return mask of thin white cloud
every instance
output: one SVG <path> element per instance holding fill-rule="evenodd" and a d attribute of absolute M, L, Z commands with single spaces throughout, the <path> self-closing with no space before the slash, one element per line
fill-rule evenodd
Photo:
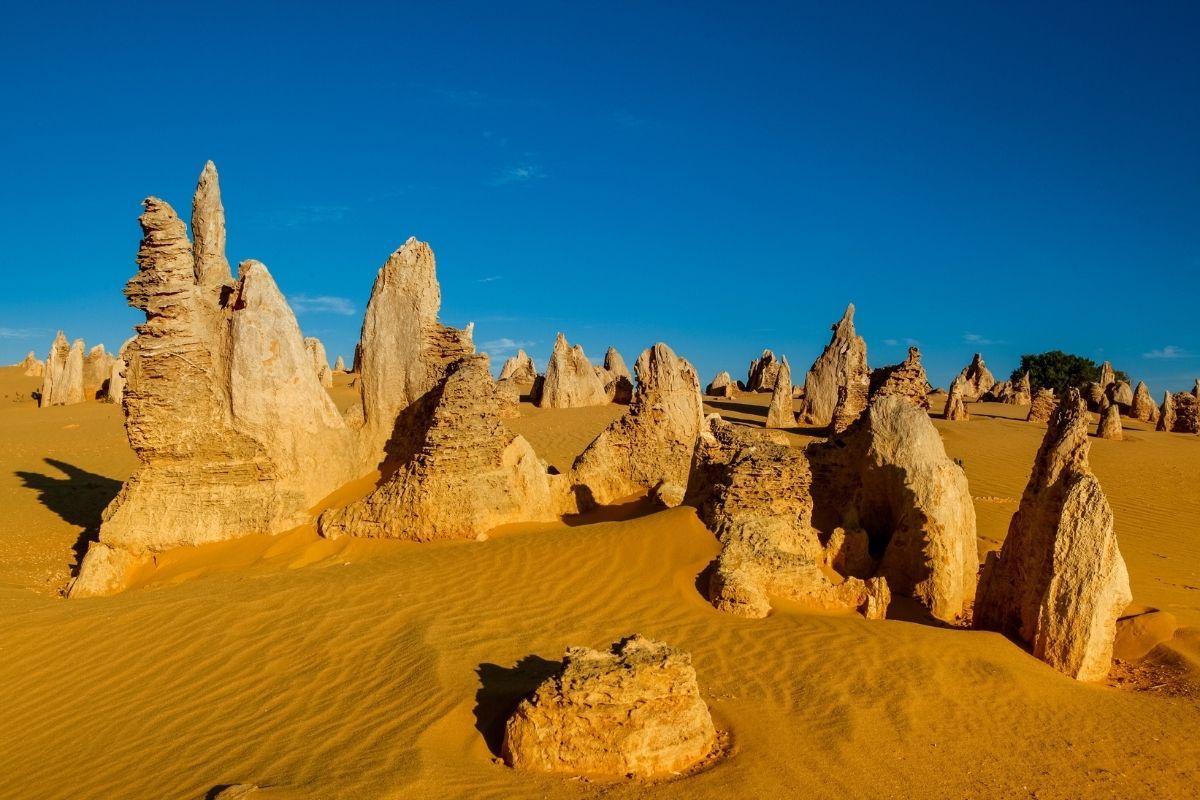
<path fill-rule="evenodd" d="M 523 184 L 545 178 L 546 174 L 539 164 L 531 163 L 522 163 L 507 167 L 493 178 L 492 184 L 496 186 Z"/>
<path fill-rule="evenodd" d="M 884 339 L 883 343 L 888 346 L 899 346 L 899 340 L 892 338 Z"/>
<path fill-rule="evenodd" d="M 883 340 L 883 344 L 890 346 L 900 346 L 903 341 L 904 346 L 915 347 L 919 346 L 920 344 L 919 340 L 909 337 L 905 337 L 902 341 L 895 338 L 890 338 Z"/>
<path fill-rule="evenodd" d="M 349 316 L 355 315 L 355 306 L 349 299 L 335 296 L 310 296 L 302 294 L 298 294 L 287 297 L 293 310 L 297 313 L 334 314 Z"/>
<path fill-rule="evenodd" d="M 23 329 L 0 327 L 0 338 L 12 338 L 16 339 L 35 338 L 41 336 L 46 335 L 47 331 L 40 329 Z"/>
<path fill-rule="evenodd" d="M 982 345 L 1004 344 L 1003 340 L 994 340 L 979 334 L 967 332 L 963 334 L 963 340 L 968 343 Z"/>
<path fill-rule="evenodd" d="M 1175 345 L 1166 345 L 1166 346 L 1143 353 L 1142 357 L 1146 359 L 1178 359 L 1191 357 L 1191 353 Z"/>
<path fill-rule="evenodd" d="M 482 350 L 491 354 L 510 352 L 536 344 L 536 341 L 516 340 L 506 337 L 485 342 L 481 346 Z"/>
<path fill-rule="evenodd" d="M 501 280 L 503 276 L 495 275 L 477 279 L 477 282 L 482 283 L 488 283 Z"/>

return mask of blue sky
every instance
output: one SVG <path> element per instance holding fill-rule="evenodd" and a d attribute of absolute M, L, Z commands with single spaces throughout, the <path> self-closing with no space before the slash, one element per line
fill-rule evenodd
<path fill-rule="evenodd" d="M 920 343 L 932 381 L 942 386 L 979 349 L 997 374 L 1013 369 L 1021 353 L 1058 348 L 1113 362 L 1155 390 L 1187 388 L 1199 373 L 1200 238 L 1200 4 L 1047 4 L 559 3 L 282 4 L 254 9 L 213 4 L 19 5 L 6 11 L 0 35 L 0 150 L 7 156 L 0 191 L 0 363 L 47 350 L 55 330 L 117 347 L 140 315 L 125 306 L 120 289 L 133 272 L 140 198 L 159 194 L 186 214 L 199 169 L 211 157 L 221 172 L 232 260 L 261 259 L 293 301 L 303 328 L 349 358 L 375 271 L 410 234 L 430 242 L 437 253 L 446 323 L 476 322 L 476 341 L 502 359 L 518 343 L 543 362 L 559 329 L 596 359 L 614 343 L 631 363 L 640 349 L 661 339 L 695 363 L 706 382 L 718 368 L 738 374 L 764 346 L 786 354 L 801 374 L 819 352 L 846 302 L 854 301 L 872 366 L 900 361 L 909 340 Z"/>

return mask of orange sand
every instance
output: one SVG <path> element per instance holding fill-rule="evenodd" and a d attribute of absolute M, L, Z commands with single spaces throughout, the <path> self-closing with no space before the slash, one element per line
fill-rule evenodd
<path fill-rule="evenodd" d="M 1169 611 L 1183 628 L 1138 633 L 1148 650 L 1163 636 L 1175 636 L 1138 665 L 1120 665 L 1116 673 L 1141 689 L 1080 684 L 1058 674 L 998 635 L 787 609 L 764 620 L 744 620 L 714 612 L 695 588 L 696 576 L 717 552 L 716 543 L 689 508 L 644 513 L 644 506 L 568 524 L 510 526 L 484 541 L 429 544 L 320 540 L 308 529 L 172 553 L 134 589 L 115 597 L 63 602 L 56 594 L 67 579 L 76 542 L 136 463 L 124 440 L 119 408 L 96 403 L 38 411 L 27 397 L 39 382 L 0 369 L 0 555 L 0 798 L 201 798 L 216 785 L 252 781 L 270 798 L 759 797 L 1194 797 L 1200 765 L 1200 707 L 1192 658 L 1200 662 L 1200 437 L 1129 430 L 1124 442 L 1093 441 L 1092 464 L 1113 506 L 1137 604 Z M 731 732 L 732 753 L 705 772 L 674 782 L 602 784 L 517 773 L 496 762 L 497 722 L 539 672 L 571 643 L 599 647 L 635 630 L 692 651 L 703 691 L 720 726 Z M 1043 428 L 1007 418 L 1019 409 L 974 404 L 970 423 L 937 423 L 951 455 L 965 464 L 979 517 L 981 550 L 997 546 L 1023 486 Z M 513 425 L 560 470 L 620 409 L 553 411 L 525 407 Z M 768 397 L 738 398 L 727 416 L 760 425 Z"/>

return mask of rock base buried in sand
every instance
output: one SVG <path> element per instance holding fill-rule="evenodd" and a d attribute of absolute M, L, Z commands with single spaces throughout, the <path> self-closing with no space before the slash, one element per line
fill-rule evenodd
<path fill-rule="evenodd" d="M 595 777 L 665 777 L 699 764 L 714 750 L 718 738 L 709 710 L 701 697 L 690 654 L 635 634 L 614 644 L 608 653 L 579 647 L 566 650 L 561 671 L 543 682 L 532 695 L 521 702 L 507 724 L 501 753 L 508 764 L 521 769 Z"/>

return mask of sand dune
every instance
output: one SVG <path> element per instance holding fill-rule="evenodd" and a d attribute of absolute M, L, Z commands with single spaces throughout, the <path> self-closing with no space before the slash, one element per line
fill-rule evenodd
<path fill-rule="evenodd" d="M 65 602 L 57 598 L 75 556 L 72 548 L 135 465 L 116 407 L 96 403 L 36 410 L 7 369 L 0 374 L 0 494 L 5 512 L 0 545 L 0 796 L 40 798 L 200 798 L 216 785 L 251 781 L 278 798 L 745 797 L 1193 797 L 1200 764 L 1200 705 L 1185 679 L 1178 692 L 1081 684 L 1063 676 L 996 634 L 784 609 L 760 621 L 719 614 L 698 593 L 695 580 L 719 549 L 691 508 L 652 512 L 643 505 L 553 524 L 507 526 L 481 542 L 322 541 L 307 527 L 279 537 L 253 537 L 170 554 L 133 589 L 117 596 Z M 691 651 L 705 698 L 731 742 L 728 757 L 686 780 L 600 784 L 519 773 L 497 763 L 498 722 L 570 644 L 598 647 L 634 630 Z M 1169 611 L 1183 627 L 1169 653 L 1196 653 L 1200 623 L 1200 437 L 1154 433 L 1133 422 L 1124 442 L 1094 441 L 1092 464 L 1112 504 L 1137 604 Z M 970 423 L 936 423 L 951 456 L 963 460 L 978 513 L 981 550 L 998 546 L 1019 497 L 1043 428 L 1010 418 L 1024 409 L 972 404 Z M 525 405 L 512 426 L 560 471 L 623 407 L 544 410 Z M 760 425 L 768 394 L 712 405 L 732 419 Z"/>

